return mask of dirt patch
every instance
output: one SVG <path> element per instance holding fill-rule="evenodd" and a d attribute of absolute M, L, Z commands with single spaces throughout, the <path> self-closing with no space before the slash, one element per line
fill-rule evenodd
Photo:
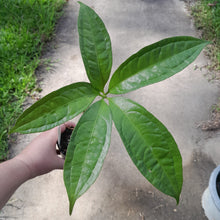
<path fill-rule="evenodd" d="M 58 148 L 59 150 L 58 154 L 60 154 L 65 157 L 68 145 L 69 144 L 71 135 L 73 131 L 73 128 L 66 128 L 66 130 L 61 134 L 61 138 L 60 145 L 57 141 Z"/>
<path fill-rule="evenodd" d="M 199 125 L 200 128 L 205 131 L 211 131 L 220 129 L 220 103 L 218 104 L 213 105 L 211 113 L 210 120 L 203 122 Z"/>

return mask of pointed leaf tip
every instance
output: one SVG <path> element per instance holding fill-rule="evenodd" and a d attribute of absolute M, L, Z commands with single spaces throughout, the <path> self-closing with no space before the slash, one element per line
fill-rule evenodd
<path fill-rule="evenodd" d="M 69 214 L 71 217 L 72 213 L 76 200 L 70 200 L 69 203 Z"/>
<path fill-rule="evenodd" d="M 81 5 L 86 5 L 80 1 L 77 1 L 77 3 Z"/>

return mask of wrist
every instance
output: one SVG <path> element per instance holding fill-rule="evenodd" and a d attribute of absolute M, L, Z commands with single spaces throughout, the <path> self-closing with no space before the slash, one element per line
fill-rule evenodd
<path fill-rule="evenodd" d="M 14 160 L 17 166 L 18 167 L 22 170 L 24 177 L 26 180 L 34 178 L 36 176 L 35 173 L 31 167 L 31 165 L 23 158 L 18 155 L 19 156 L 17 156 L 11 160 Z"/>

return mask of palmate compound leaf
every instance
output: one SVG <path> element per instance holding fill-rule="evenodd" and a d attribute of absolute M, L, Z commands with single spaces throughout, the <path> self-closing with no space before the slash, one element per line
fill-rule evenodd
<path fill-rule="evenodd" d="M 53 92 L 44 97 L 35 103 L 22 114 L 17 121 L 11 132 L 27 133 L 31 133 L 44 131 L 50 129 L 67 121 L 73 118 L 86 109 L 92 102 L 99 93 L 88 83 L 84 82 L 78 82 L 80 83 L 75 83 L 64 87 Z"/>
<path fill-rule="evenodd" d="M 153 185 L 162 192 L 175 198 L 178 204 L 181 191 L 183 178 L 182 175 L 182 159 L 174 139 L 164 125 L 143 107 L 131 100 L 120 97 L 115 97 L 113 98 L 109 98 L 110 107 L 112 114 L 113 120 L 123 142 L 131 159 L 142 174 Z"/>
<path fill-rule="evenodd" d="M 109 92 L 112 94 L 122 94 L 166 79 L 177 73 L 182 70 L 195 60 L 202 50 L 209 42 L 192 37 L 186 36 L 179 36 L 165 39 L 151 45 L 145 47 L 129 58 L 123 63 L 119 67 L 112 76 L 109 87 Z"/>
<path fill-rule="evenodd" d="M 108 105 L 103 101 L 105 100 L 100 100 L 92 105 L 83 115 L 80 119 L 72 134 L 70 142 L 68 148 L 65 160 L 64 171 L 64 180 L 70 204 L 69 209 L 71 215 L 75 200 L 80 197 L 94 182 L 98 176 L 101 169 L 110 144 L 111 135 L 112 123 L 111 113 Z"/>
<path fill-rule="evenodd" d="M 111 43 L 109 35 L 101 18 L 91 8 L 80 2 L 80 9 L 78 19 L 78 27 L 80 48 L 82 57 L 86 71 L 88 77 L 92 85 L 98 90 L 103 92 L 103 89 L 109 77 L 111 71 L 112 63 L 112 56 Z"/>

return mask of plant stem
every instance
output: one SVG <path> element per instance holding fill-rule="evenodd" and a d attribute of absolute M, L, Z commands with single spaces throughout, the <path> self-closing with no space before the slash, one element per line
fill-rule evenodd
<path fill-rule="evenodd" d="M 106 97 L 107 99 L 107 94 L 103 92 L 100 92 L 100 96 L 105 99 Z"/>

